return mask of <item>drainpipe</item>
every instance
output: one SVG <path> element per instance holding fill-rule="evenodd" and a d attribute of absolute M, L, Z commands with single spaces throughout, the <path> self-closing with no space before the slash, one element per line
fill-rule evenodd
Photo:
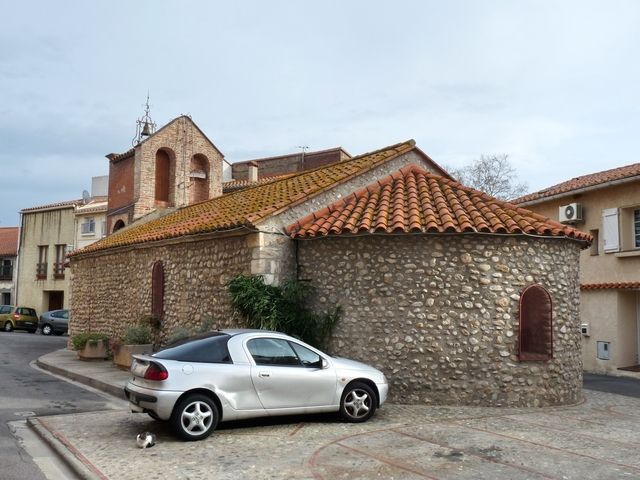
<path fill-rule="evenodd" d="M 24 236 L 24 215 L 20 211 L 20 222 L 19 241 L 18 248 L 14 270 L 13 276 L 14 294 L 13 303 L 18 306 L 19 277 L 20 257 L 22 253 L 23 248 Z"/>

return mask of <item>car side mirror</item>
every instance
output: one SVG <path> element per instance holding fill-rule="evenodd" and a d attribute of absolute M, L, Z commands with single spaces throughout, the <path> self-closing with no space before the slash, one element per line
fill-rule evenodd
<path fill-rule="evenodd" d="M 329 366 L 329 365 L 328 361 L 324 358 L 321 357 L 321 368 L 324 369 L 328 368 Z"/>

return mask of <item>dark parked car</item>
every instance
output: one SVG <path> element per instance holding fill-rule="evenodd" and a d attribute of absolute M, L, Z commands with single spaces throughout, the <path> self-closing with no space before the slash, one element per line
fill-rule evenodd
<path fill-rule="evenodd" d="M 66 333 L 68 329 L 69 311 L 65 309 L 55 310 L 46 312 L 42 314 L 38 325 L 43 335 L 52 335 L 50 334 L 61 335 Z"/>
<path fill-rule="evenodd" d="M 27 307 L 6 305 L 2 305 L 0 308 L 0 326 L 4 331 L 9 332 L 16 330 L 26 330 L 34 334 L 38 326 L 38 317 L 35 309 Z"/>

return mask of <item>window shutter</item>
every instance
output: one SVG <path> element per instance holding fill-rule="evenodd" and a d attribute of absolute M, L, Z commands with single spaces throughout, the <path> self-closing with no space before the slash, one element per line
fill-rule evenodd
<path fill-rule="evenodd" d="M 602 212 L 603 248 L 605 252 L 612 252 L 619 251 L 619 238 L 618 215 L 618 208 L 613 208 L 611 209 L 604 209 Z"/>

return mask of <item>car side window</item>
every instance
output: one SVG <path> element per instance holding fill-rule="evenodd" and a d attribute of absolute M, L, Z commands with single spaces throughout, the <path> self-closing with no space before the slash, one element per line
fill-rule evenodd
<path fill-rule="evenodd" d="M 4 306 L 0 307 L 0 314 L 3 314 L 10 313 L 11 309 L 11 307 L 9 306 Z"/>
<path fill-rule="evenodd" d="M 67 311 L 63 311 L 61 315 L 61 318 L 66 319 L 70 318 L 69 317 L 69 312 Z"/>
<path fill-rule="evenodd" d="M 30 308 L 27 308 L 25 314 L 31 316 L 37 316 L 35 310 Z"/>
<path fill-rule="evenodd" d="M 247 346 L 254 360 L 257 365 L 290 366 L 301 366 L 299 359 L 289 343 L 285 340 L 272 338 L 258 338 L 247 341 Z"/>
<path fill-rule="evenodd" d="M 294 342 L 289 342 L 291 346 L 304 366 L 312 368 L 322 368 L 322 358 L 318 354 L 307 348 Z"/>

